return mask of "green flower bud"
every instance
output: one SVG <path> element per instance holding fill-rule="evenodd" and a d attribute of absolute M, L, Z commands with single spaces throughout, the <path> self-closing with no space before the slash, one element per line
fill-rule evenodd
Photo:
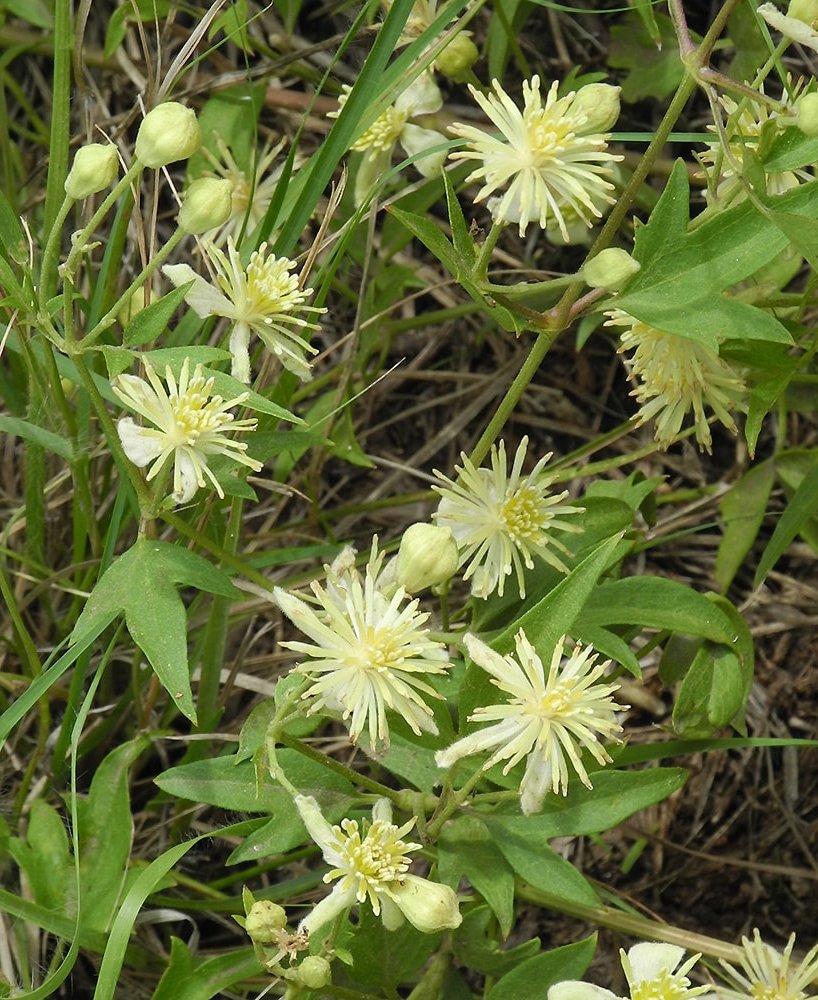
<path fill-rule="evenodd" d="M 159 104 L 146 115 L 140 126 L 135 145 L 135 155 L 146 167 L 157 168 L 190 157 L 200 148 L 202 140 L 201 130 L 194 110 L 173 101 Z"/>
<path fill-rule="evenodd" d="M 818 21 L 818 0 L 791 0 L 787 12 L 787 16 L 803 22 L 814 27 Z"/>
<path fill-rule="evenodd" d="M 464 82 L 468 73 L 479 58 L 478 48 L 466 32 L 460 31 L 438 56 L 435 61 L 435 67 L 442 75 L 457 82 Z"/>
<path fill-rule="evenodd" d="M 405 917 L 415 928 L 423 933 L 434 933 L 447 929 L 456 929 L 462 922 L 462 916 L 459 911 L 459 901 L 456 893 L 449 887 L 408 873 L 402 877 L 401 884 L 391 889 L 389 894 Z"/>
<path fill-rule="evenodd" d="M 301 984 L 308 989 L 315 990 L 324 988 L 331 980 L 331 965 L 323 956 L 307 956 L 297 968 L 297 977 Z"/>
<path fill-rule="evenodd" d="M 426 523 L 415 523 L 407 528 L 403 535 L 396 562 L 396 581 L 411 595 L 426 588 L 445 582 L 456 572 L 459 562 L 458 548 L 451 529 Z"/>
<path fill-rule="evenodd" d="M 805 134 L 810 137 L 814 137 L 818 136 L 818 92 L 813 92 L 804 95 L 798 100 L 795 107 L 796 113 L 796 123 L 799 129 Z"/>
<path fill-rule="evenodd" d="M 262 945 L 274 943 L 280 937 L 279 933 L 286 925 L 286 914 L 284 909 L 274 902 L 267 900 L 258 900 L 253 903 L 246 917 L 245 928 L 251 939 L 256 943 Z"/>
<path fill-rule="evenodd" d="M 117 317 L 122 326 L 126 327 L 133 318 L 146 307 L 145 294 L 145 287 L 140 287 L 135 290 L 119 310 Z M 149 290 L 147 304 L 151 304 L 155 297 Z"/>
<path fill-rule="evenodd" d="M 593 288 L 600 288 L 610 291 L 620 291 L 640 269 L 641 265 L 628 254 L 623 248 L 609 248 L 603 250 L 587 263 L 583 269 L 582 275 L 586 283 Z"/>
<path fill-rule="evenodd" d="M 116 147 L 112 144 L 93 143 L 81 147 L 75 155 L 73 163 L 64 185 L 66 194 L 76 200 L 80 200 L 111 186 L 117 178 L 119 161 Z"/>
<path fill-rule="evenodd" d="M 233 182 L 226 178 L 205 178 L 192 181 L 188 186 L 177 219 L 178 226 L 187 234 L 198 235 L 223 225 L 230 217 L 232 209 Z"/>
<path fill-rule="evenodd" d="M 620 87 L 602 83 L 595 83 L 583 87 L 577 92 L 572 105 L 572 111 L 578 111 L 586 116 L 586 121 L 581 127 L 580 135 L 587 135 L 608 132 L 617 121 L 620 113 Z"/>

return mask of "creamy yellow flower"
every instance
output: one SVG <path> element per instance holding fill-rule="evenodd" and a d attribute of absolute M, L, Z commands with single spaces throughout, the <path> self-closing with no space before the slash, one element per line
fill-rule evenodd
<path fill-rule="evenodd" d="M 161 270 L 176 287 L 193 282 L 184 299 L 199 317 L 222 316 L 234 323 L 228 345 L 232 356 L 232 376 L 242 382 L 250 383 L 249 339 L 254 331 L 283 366 L 303 380 L 311 378 L 311 369 L 305 355 L 318 353 L 303 337 L 304 332 L 320 329 L 311 317 L 323 314 L 327 310 L 305 304 L 314 290 L 302 287 L 301 279 L 294 272 L 297 263 L 285 257 L 276 258 L 263 243 L 252 255 L 245 270 L 232 238 L 227 238 L 227 255 L 213 244 L 205 244 L 204 251 L 215 273 L 215 284 L 208 282 L 186 264 L 166 265 Z"/>
<path fill-rule="evenodd" d="M 745 956 L 741 963 L 740 971 L 722 959 L 722 964 L 732 980 L 732 988 L 717 987 L 718 1000 L 815 1000 L 818 995 L 818 945 L 814 946 L 798 965 L 791 962 L 792 953 L 795 942 L 795 934 L 791 935 L 782 953 L 762 940 L 758 929 L 754 929 L 752 940 L 742 936 L 742 944 Z"/>
<path fill-rule="evenodd" d="M 378 799 L 373 808 L 371 824 L 361 826 L 356 820 L 344 819 L 340 825 L 331 826 L 323 816 L 315 798 L 298 794 L 294 801 L 303 822 L 332 870 L 324 876 L 325 883 L 336 882 L 331 894 L 321 901 L 299 925 L 299 932 L 310 934 L 356 904 L 369 903 L 375 915 L 381 917 L 387 929 L 394 930 L 406 919 L 420 932 L 431 933 L 458 927 L 462 921 L 457 896 L 451 888 L 409 873 L 410 853 L 420 849 L 420 844 L 402 840 L 415 824 L 414 818 L 400 827 L 392 823 L 391 803 L 386 798 Z"/>
<path fill-rule="evenodd" d="M 505 760 L 504 774 L 527 756 L 527 764 L 520 788 L 522 811 L 526 816 L 540 811 L 548 788 L 567 795 L 570 763 L 580 779 L 590 789 L 592 785 L 581 759 L 582 748 L 587 749 L 600 766 L 609 763 L 611 758 L 600 742 L 600 737 L 613 738 L 623 728 L 615 722 L 615 713 L 627 707 L 616 704 L 611 697 L 620 685 L 599 682 L 612 661 L 598 662 L 592 647 L 577 645 L 563 663 L 564 635 L 553 650 L 547 676 L 539 656 L 521 628 L 515 639 L 517 657 L 500 655 L 474 636 L 467 633 L 464 639 L 470 658 L 491 675 L 492 683 L 511 696 L 510 701 L 476 708 L 469 721 L 495 723 L 466 736 L 434 756 L 439 767 L 450 767 L 462 757 L 489 750 L 494 751 L 484 765 L 485 770 Z"/>
<path fill-rule="evenodd" d="M 551 452 L 540 459 L 528 476 L 522 471 L 528 444 L 527 435 L 521 440 L 509 473 L 504 442 L 491 450 L 491 468 L 476 469 L 465 454 L 461 454 L 462 467 L 454 467 L 459 476 L 456 482 L 434 469 L 434 475 L 446 485 L 432 487 L 442 498 L 433 518 L 439 526 L 450 528 L 460 549 L 460 566 L 467 565 L 464 580 L 472 580 L 472 593 L 484 599 L 496 591 L 503 596 L 506 577 L 515 572 L 521 599 L 525 596 L 524 567 L 530 569 L 534 566 L 533 556 L 538 555 L 562 573 L 568 569 L 552 549 L 569 554 L 569 550 L 551 533 L 553 529 L 574 532 L 582 530 L 563 518 L 582 512 L 582 508 L 561 503 L 569 492 L 549 493 L 554 476 L 545 471 Z"/>
<path fill-rule="evenodd" d="M 257 426 L 254 419 L 236 420 L 229 410 L 245 401 L 246 393 L 225 402 L 221 396 L 213 395 L 213 378 L 204 379 L 201 365 L 197 365 L 191 378 L 189 371 L 189 359 L 185 358 L 181 369 L 178 384 L 169 366 L 165 373 L 166 389 L 150 364 L 145 360 L 144 366 L 148 381 L 136 376 L 124 374 L 113 380 L 112 389 L 127 407 L 140 415 L 153 426 L 139 426 L 129 417 L 120 418 L 117 429 L 126 456 L 140 468 L 151 465 L 146 480 L 154 480 L 172 457 L 174 465 L 172 497 L 177 504 L 188 502 L 208 479 L 220 497 L 224 496 L 222 487 L 208 466 L 208 456 L 222 454 L 258 472 L 262 464 L 244 454 L 248 444 L 234 440 L 227 434 L 252 430 Z"/>
<path fill-rule="evenodd" d="M 620 949 L 620 957 L 629 987 L 630 1000 L 690 1000 L 697 997 L 701 1000 L 716 1000 L 708 986 L 692 987 L 687 974 L 702 955 L 694 955 L 677 969 L 684 955 L 684 949 L 675 945 L 660 943 L 644 942 L 631 947 L 627 953 Z M 611 990 L 579 981 L 562 981 L 548 989 L 548 1000 L 621 1000 Z"/>
<path fill-rule="evenodd" d="M 311 701 L 310 714 L 326 709 L 339 712 L 348 723 L 352 742 L 357 742 L 363 731 L 367 731 L 371 750 L 389 743 L 388 710 L 397 713 L 418 736 L 422 732 L 438 733 L 433 715 L 423 696 L 440 697 L 424 678 L 445 672 L 449 665 L 446 647 L 430 638 L 428 630 L 422 627 L 430 615 L 419 612 L 417 600 L 407 600 L 403 588 L 394 588 L 389 595 L 382 588 L 383 553 L 379 553 L 375 539 L 363 579 L 353 564 L 340 571 L 328 567 L 328 587 L 312 582 L 311 604 L 279 588 L 274 588 L 274 599 L 284 613 L 312 642 L 288 641 L 281 644 L 308 657 L 297 669 L 316 678 L 303 697 Z"/>
<path fill-rule="evenodd" d="M 522 112 L 498 82 L 493 80 L 493 92 L 485 95 L 470 87 L 473 97 L 501 134 L 499 138 L 471 125 L 456 123 L 449 130 L 466 141 L 466 147 L 450 154 L 451 159 L 476 161 L 478 165 L 467 178 L 467 182 L 482 181 L 475 200 L 480 201 L 505 190 L 487 202 L 493 218 L 497 223 L 518 223 L 521 237 L 530 223 L 535 222 L 544 230 L 552 219 L 558 224 L 564 240 L 569 239 L 564 213 L 570 210 L 589 227 L 601 214 L 597 202 L 612 204 L 611 164 L 622 157 L 607 152 L 608 135 L 589 130 L 592 109 L 584 107 L 576 91 L 558 99 L 556 80 L 551 86 L 543 103 L 538 75 L 523 83 L 523 107 Z"/>
<path fill-rule="evenodd" d="M 655 438 L 661 448 L 666 449 L 676 440 L 688 415 L 692 412 L 696 438 L 700 446 L 709 453 L 713 444 L 706 409 L 710 409 L 727 429 L 736 434 L 737 427 L 730 411 L 739 407 L 746 389 L 739 376 L 715 351 L 698 341 L 656 329 L 618 310 L 605 314 L 609 316 L 608 324 L 625 328 L 620 335 L 619 353 L 627 354 L 625 362 L 631 381 L 636 384 L 631 394 L 641 406 L 638 415 L 641 424 L 653 418 L 656 427 Z"/>

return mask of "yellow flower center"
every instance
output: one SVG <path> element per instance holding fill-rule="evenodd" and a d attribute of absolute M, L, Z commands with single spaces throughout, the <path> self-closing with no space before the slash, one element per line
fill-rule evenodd
<path fill-rule="evenodd" d="M 375 152 L 390 150 L 400 137 L 408 119 L 408 113 L 390 107 L 354 142 L 351 148 L 357 151 L 371 150 Z"/>
<path fill-rule="evenodd" d="M 341 865 L 324 876 L 326 881 L 343 878 L 342 886 L 347 889 L 355 885 L 357 897 L 362 900 L 366 894 L 383 885 L 400 879 L 410 866 L 410 859 L 405 856 L 410 851 L 416 849 L 416 845 L 404 842 L 398 836 L 400 830 L 396 825 L 378 820 L 373 823 L 362 840 L 357 821 L 344 819 L 339 826 L 333 827 L 334 841 L 332 846 L 341 859 Z"/>
<path fill-rule="evenodd" d="M 233 418 L 231 413 L 220 410 L 222 400 L 221 396 L 211 397 L 213 379 L 206 380 L 201 376 L 190 379 L 183 395 L 170 394 L 169 398 L 175 422 L 177 445 L 194 445 L 200 437 L 213 432 L 232 422 Z"/>
<path fill-rule="evenodd" d="M 680 1000 L 687 995 L 690 982 L 686 977 L 674 975 L 664 969 L 655 979 L 643 981 L 636 984 L 631 988 L 631 1000 Z"/>
<path fill-rule="evenodd" d="M 571 129 L 572 121 L 567 118 L 555 118 L 549 109 L 540 109 L 527 114 L 524 121 L 527 141 L 526 146 L 531 159 L 531 166 L 543 166 L 561 153 L 567 143 L 574 136 Z"/>
<path fill-rule="evenodd" d="M 252 256 L 246 270 L 247 284 L 247 313 L 263 316 L 270 316 L 291 311 L 305 299 L 305 294 L 299 287 L 298 277 L 290 272 L 295 266 L 295 262 L 283 257 L 265 256 L 266 245 L 262 245 Z"/>
<path fill-rule="evenodd" d="M 361 670 L 369 670 L 382 672 L 392 667 L 399 666 L 403 659 L 400 644 L 396 640 L 393 630 L 380 628 L 369 625 L 362 628 L 359 639 L 359 644 L 351 651 L 353 664 Z"/>
<path fill-rule="evenodd" d="M 503 529 L 513 541 L 529 539 L 537 539 L 547 519 L 546 513 L 541 509 L 537 492 L 530 485 L 524 485 L 507 497 L 500 507 L 499 516 Z"/>

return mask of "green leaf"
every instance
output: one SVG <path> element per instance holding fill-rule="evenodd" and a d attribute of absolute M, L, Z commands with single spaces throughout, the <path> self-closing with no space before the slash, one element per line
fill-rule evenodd
<path fill-rule="evenodd" d="M 775 477 L 775 467 L 771 459 L 749 469 L 721 499 L 719 507 L 724 529 L 717 553 L 714 571 L 714 576 L 722 593 L 726 592 L 754 543 L 767 511 L 767 503 Z"/>
<path fill-rule="evenodd" d="M 5 256 L 18 263 L 24 263 L 27 259 L 27 242 L 18 215 L 13 208 L 6 195 L 0 190 L 0 248 Z"/>
<path fill-rule="evenodd" d="M 818 451 L 814 451 L 814 462 L 808 469 L 784 511 L 761 557 L 754 579 L 753 587 L 758 587 L 799 532 L 818 511 Z"/>
<path fill-rule="evenodd" d="M 447 171 L 443 171 L 442 175 L 453 242 L 455 252 L 466 265 L 473 268 L 477 258 L 477 252 L 462 210 L 453 187 L 450 175 Z"/>
<path fill-rule="evenodd" d="M 258 789 L 253 762 L 229 755 L 191 762 L 171 768 L 158 776 L 154 781 L 162 790 L 171 795 L 217 806 L 230 811 L 273 814 L 278 822 L 286 825 L 291 817 L 298 815 L 289 792 L 269 779 Z M 293 750 L 284 749 L 277 751 L 278 762 L 289 779 L 303 794 L 315 796 L 324 810 L 348 808 L 352 787 L 345 778 Z M 301 839 L 278 850 L 287 850 L 306 839 L 305 832 L 298 819 L 298 835 Z"/>
<path fill-rule="evenodd" d="M 142 736 L 118 747 L 109 753 L 94 773 L 87 799 L 77 799 L 78 834 L 80 847 L 81 925 L 95 931 L 107 932 L 115 915 L 125 881 L 132 842 L 133 828 L 129 792 L 129 770 L 151 741 L 149 737 Z"/>
<path fill-rule="evenodd" d="M 556 837 L 588 835 L 608 831 L 642 809 L 662 801 L 682 787 L 687 779 L 687 771 L 681 768 L 654 768 L 640 771 L 602 770 L 593 773 L 594 789 L 588 789 L 577 781 L 570 783 L 567 797 L 548 795 L 543 813 L 527 817 L 516 815 L 482 817 L 501 848 L 507 836 L 523 837 L 535 853 L 537 844 L 542 844 Z"/>
<path fill-rule="evenodd" d="M 398 985 L 414 978 L 421 967 L 427 960 L 440 939 L 440 934 L 423 934 L 406 922 L 394 931 L 386 930 L 380 917 L 375 917 L 369 906 L 360 906 L 357 927 L 353 927 L 346 921 L 339 937 L 339 945 L 348 951 L 352 959 L 352 968 L 348 974 L 358 984 L 369 990 L 377 990 L 381 996 L 396 997 Z"/>
<path fill-rule="evenodd" d="M 390 737 L 390 746 L 379 758 L 379 762 L 389 771 L 421 791 L 431 793 L 436 785 L 441 782 L 441 772 L 434 762 L 434 749 L 418 745 L 418 737 L 408 739 L 393 731 Z"/>
<path fill-rule="evenodd" d="M 675 581 L 657 577 L 638 576 L 602 583 L 595 593 L 595 600 L 583 609 L 578 627 L 582 629 L 589 626 L 632 625 L 688 633 L 729 645 L 735 639 L 735 631 L 729 619 L 712 601 L 688 587 Z"/>
<path fill-rule="evenodd" d="M 177 591 L 177 585 L 185 585 L 230 598 L 241 595 L 223 572 L 196 554 L 178 545 L 141 539 L 113 563 L 97 583 L 71 633 L 71 644 L 77 644 L 97 636 L 121 613 L 133 639 L 146 656 L 157 676 L 183 714 L 194 721 L 196 717 L 190 684 L 187 649 L 187 625 L 185 607 Z"/>
<path fill-rule="evenodd" d="M 584 940 L 560 947 L 527 960 L 505 975 L 487 994 L 486 1000 L 547 1000 L 549 987 L 564 980 L 580 980 L 587 970 L 596 949 L 596 933 Z"/>
<path fill-rule="evenodd" d="M 453 936 L 453 951 L 458 962 L 470 970 L 485 974 L 497 976 L 519 966 L 521 962 L 539 953 L 540 949 L 540 938 L 533 938 L 507 950 L 501 949 L 493 934 L 489 932 L 489 925 L 493 918 L 491 910 L 487 905 L 469 909 L 464 915 L 463 922 Z"/>
<path fill-rule="evenodd" d="M 263 974 L 263 967 L 251 948 L 237 949 L 210 959 L 194 958 L 186 944 L 176 937 L 172 937 L 170 959 L 151 1000 L 210 1000 L 214 997 L 221 997 L 234 986 L 252 977 Z"/>
<path fill-rule="evenodd" d="M 616 25 L 611 28 L 611 41 L 608 56 L 608 64 L 613 68 L 629 70 L 622 82 L 622 98 L 631 103 L 647 98 L 660 99 L 672 93 L 683 79 L 684 67 L 679 56 L 679 48 L 672 22 L 665 14 L 656 14 L 655 23 L 660 35 L 660 45 L 654 39 L 654 29 L 646 24 L 641 12 L 634 12 L 627 15 Z M 701 37 L 691 33 L 695 43 L 701 42 Z"/>
<path fill-rule="evenodd" d="M 70 441 L 57 434 L 43 428 L 26 420 L 9 416 L 0 415 L 0 431 L 17 436 L 24 440 L 30 441 L 40 446 L 45 450 L 58 455 L 69 463 L 74 459 L 73 451 Z"/>
<path fill-rule="evenodd" d="M 477 892 L 481 894 L 496 916 L 504 939 L 510 933 L 514 918 L 514 875 L 485 824 L 475 816 L 461 816 L 444 825 L 439 842 L 438 878 L 445 883 L 456 886 L 461 876 L 465 876 Z"/>
<path fill-rule="evenodd" d="M 775 173 L 796 170 L 813 165 L 818 159 L 818 137 L 808 136 L 797 128 L 785 128 L 778 131 L 774 139 L 767 149 L 760 156 L 760 160 L 767 173 Z"/>
<path fill-rule="evenodd" d="M 818 215 L 818 182 L 810 182 L 780 196 L 763 199 L 770 210 L 762 215 L 749 200 L 710 219 L 681 236 L 668 235 L 662 214 L 654 222 L 655 210 L 646 226 L 640 232 L 641 247 L 648 249 L 647 261 L 617 303 L 619 308 L 656 328 L 700 341 L 715 349 L 720 338 L 756 339 L 785 343 L 791 343 L 791 336 L 775 317 L 742 301 L 722 295 L 725 290 L 755 273 L 789 244 L 789 239 L 771 217 L 775 212 L 813 221 Z M 682 182 L 678 179 L 674 183 L 675 192 Z"/>
<path fill-rule="evenodd" d="M 56 809 L 40 798 L 35 798 L 31 807 L 25 841 L 17 838 L 10 838 L 8 844 L 9 852 L 26 877 L 31 897 L 38 906 L 73 920 L 76 914 L 76 886 L 74 866 L 64 823 Z"/>
<path fill-rule="evenodd" d="M 193 282 L 188 282 L 137 312 L 128 323 L 124 331 L 123 344 L 127 347 L 137 347 L 159 338 L 165 331 L 173 315 L 184 300 L 185 295 L 192 286 Z"/>
<path fill-rule="evenodd" d="M 744 707 L 746 686 L 741 662 L 737 654 L 731 649 L 705 642 L 700 648 L 683 681 L 675 702 L 672 718 L 673 726 L 677 733 L 691 739 L 709 737 L 728 724 Z"/>
<path fill-rule="evenodd" d="M 599 906 L 599 896 L 577 868 L 550 848 L 534 822 L 538 817 L 504 817 L 486 816 L 484 819 L 500 850 L 517 875 L 532 887 L 565 901 L 591 906 Z M 513 826 L 513 819 L 523 820 Z"/>

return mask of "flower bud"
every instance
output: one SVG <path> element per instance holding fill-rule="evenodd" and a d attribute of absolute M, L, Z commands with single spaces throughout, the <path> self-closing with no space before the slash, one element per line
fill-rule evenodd
<path fill-rule="evenodd" d="M 226 178 L 209 178 L 205 177 L 192 181 L 187 188 L 177 219 L 178 226 L 188 235 L 199 235 L 222 225 L 229 219 L 232 212 L 232 204 L 233 182 Z"/>
<path fill-rule="evenodd" d="M 458 548 L 451 529 L 421 522 L 409 526 L 403 535 L 396 561 L 396 577 L 398 584 L 411 594 L 446 581 L 456 572 L 459 563 Z"/>
<path fill-rule="evenodd" d="M 408 921 L 418 930 L 424 933 L 434 933 L 447 929 L 456 929 L 462 922 L 457 894 L 450 887 L 407 873 L 401 880 L 401 884 L 391 889 L 390 895 Z"/>
<path fill-rule="evenodd" d="M 435 68 L 444 76 L 456 82 L 464 82 L 468 73 L 479 57 L 478 48 L 466 31 L 457 33 L 449 44 L 442 51 L 435 60 Z"/>
<path fill-rule="evenodd" d="M 201 130 L 194 110 L 173 101 L 159 104 L 146 115 L 139 128 L 135 146 L 135 156 L 147 167 L 156 168 L 190 157 L 200 148 L 202 140 Z"/>
<path fill-rule="evenodd" d="M 117 315 L 119 321 L 123 328 L 127 326 L 134 317 L 146 307 L 145 292 L 144 286 L 135 290 L 122 306 Z M 149 290 L 147 304 L 151 304 L 155 297 Z"/>
<path fill-rule="evenodd" d="M 788 17 L 801 21 L 812 27 L 814 27 L 818 21 L 818 0 L 791 0 L 787 13 Z"/>
<path fill-rule="evenodd" d="M 67 195 L 76 200 L 81 200 L 112 185 L 117 178 L 119 163 L 116 145 L 92 143 L 78 149 L 64 186 Z"/>
<path fill-rule="evenodd" d="M 796 113 L 796 123 L 799 129 L 805 134 L 810 137 L 814 137 L 818 136 L 818 92 L 812 92 L 802 96 L 797 102 L 795 107 Z"/>
<path fill-rule="evenodd" d="M 306 957 L 297 968 L 297 978 L 303 986 L 311 990 L 323 989 L 331 980 L 331 969 L 330 964 L 324 957 L 315 955 Z"/>
<path fill-rule="evenodd" d="M 577 92 L 571 107 L 572 112 L 578 112 L 586 116 L 586 121 L 580 126 L 579 135 L 586 135 L 608 132 L 616 122 L 620 113 L 620 87 L 602 83 L 595 83 L 583 87 Z"/>
<path fill-rule="evenodd" d="M 279 938 L 278 932 L 286 926 L 286 914 L 284 908 L 269 900 L 257 900 L 251 906 L 245 921 L 245 929 L 252 940 L 259 945 L 271 944 Z"/>
<path fill-rule="evenodd" d="M 609 248 L 603 250 L 585 265 L 582 271 L 582 275 L 586 283 L 593 288 L 600 288 L 610 291 L 620 291 L 640 269 L 641 265 L 628 254 L 623 248 Z"/>

